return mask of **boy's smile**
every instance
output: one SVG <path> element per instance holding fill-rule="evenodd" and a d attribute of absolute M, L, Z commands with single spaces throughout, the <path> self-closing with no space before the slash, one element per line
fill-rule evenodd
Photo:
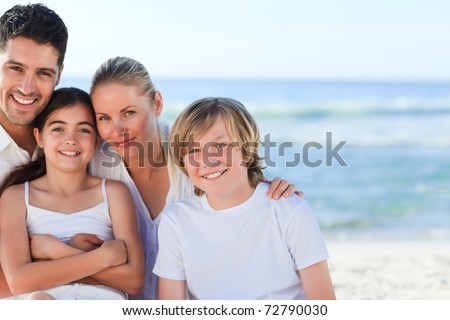
<path fill-rule="evenodd" d="M 206 193 L 208 201 L 213 208 L 218 210 L 228 208 L 242 203 L 250 197 L 254 189 L 250 186 L 248 178 L 248 169 L 244 165 L 242 154 L 239 147 L 235 144 L 229 134 L 224 120 L 219 116 L 209 130 L 200 137 L 195 137 L 195 147 L 191 148 L 183 158 L 186 168 L 189 177 L 195 185 Z"/>

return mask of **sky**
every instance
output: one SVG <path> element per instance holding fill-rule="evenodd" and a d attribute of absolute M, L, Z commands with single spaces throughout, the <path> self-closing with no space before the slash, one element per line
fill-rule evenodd
<path fill-rule="evenodd" d="M 66 56 L 64 75 L 74 77 L 90 77 L 101 63 L 109 58 L 120 55 L 135 58 L 145 65 L 153 77 L 218 78 L 344 80 L 433 81 L 450 81 L 450 1 L 444 0 L 220 0 L 43 0 L 38 2 L 42 2 L 59 14 L 69 29 L 69 42 Z M 0 0 L 0 13 L 4 12 L 15 4 L 23 4 L 29 1 Z"/>

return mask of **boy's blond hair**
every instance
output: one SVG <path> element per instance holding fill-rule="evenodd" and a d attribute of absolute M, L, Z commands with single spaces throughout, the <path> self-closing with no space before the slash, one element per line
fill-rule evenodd
<path fill-rule="evenodd" d="M 239 102 L 231 98 L 213 97 L 198 100 L 189 105 L 177 118 L 171 130 L 170 137 L 170 149 L 169 160 L 172 167 L 178 166 L 184 174 L 187 174 L 183 158 L 195 141 L 193 137 L 200 137 L 206 133 L 211 127 L 217 119 L 221 117 L 224 121 L 233 144 L 240 147 L 243 158 L 243 164 L 248 168 L 248 179 L 251 186 L 254 187 L 263 180 L 261 161 L 262 159 L 258 154 L 260 139 L 259 131 L 255 120 L 243 105 Z M 203 191 L 195 187 L 195 194 L 199 195 L 203 194 Z"/>

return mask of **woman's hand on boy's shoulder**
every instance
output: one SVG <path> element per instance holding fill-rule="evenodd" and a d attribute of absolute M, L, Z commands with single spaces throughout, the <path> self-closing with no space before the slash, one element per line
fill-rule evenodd
<path fill-rule="evenodd" d="M 270 184 L 269 191 L 268 189 L 267 197 L 273 199 L 277 200 L 281 198 L 282 197 L 286 198 L 290 197 L 294 194 L 302 198 L 304 197 L 304 193 L 301 191 L 297 191 L 295 185 L 290 183 L 287 181 L 278 177 L 275 177 L 270 181 L 265 178 L 264 178 L 263 182 L 266 182 Z"/>

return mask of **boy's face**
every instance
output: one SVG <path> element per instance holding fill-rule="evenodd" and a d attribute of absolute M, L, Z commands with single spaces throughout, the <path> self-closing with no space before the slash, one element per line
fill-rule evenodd
<path fill-rule="evenodd" d="M 231 207 L 246 201 L 253 191 L 248 180 L 248 169 L 244 166 L 242 154 L 236 142 L 230 137 L 225 123 L 223 119 L 219 117 L 205 134 L 200 137 L 195 137 L 195 142 L 183 159 L 189 177 L 196 186 L 207 194 L 208 200 L 215 209 L 221 209 Z"/>
<path fill-rule="evenodd" d="M 21 126 L 28 126 L 45 107 L 49 100 L 59 80 L 62 69 L 57 66 L 58 54 L 55 48 L 49 45 L 41 45 L 30 39 L 22 37 L 17 37 L 8 41 L 5 51 L 0 53 L 0 107 L 4 115 L 2 118 L 6 117 L 11 124 Z"/>

